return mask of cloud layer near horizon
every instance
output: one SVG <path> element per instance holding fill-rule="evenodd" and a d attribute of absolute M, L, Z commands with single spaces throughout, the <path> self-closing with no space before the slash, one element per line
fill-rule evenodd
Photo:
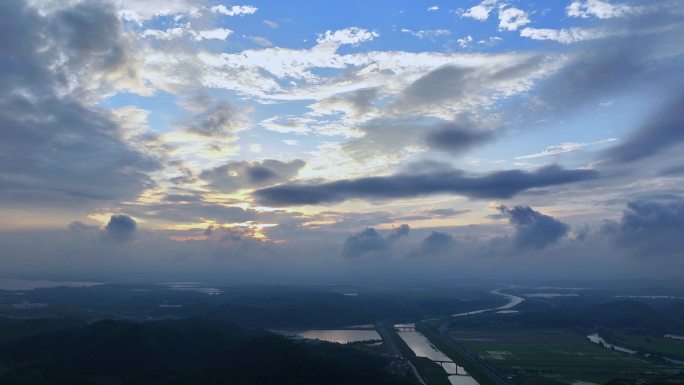
<path fill-rule="evenodd" d="M 676 261 L 682 238 L 681 203 L 684 192 L 684 97 L 684 7 L 679 1 L 569 1 L 540 10 L 535 2 L 473 1 L 459 9 L 450 4 L 367 3 L 367 13 L 383 17 L 360 21 L 345 2 L 330 2 L 314 16 L 308 0 L 286 9 L 273 5 L 223 4 L 219 1 L 53 1 L 11 0 L 0 3 L 2 61 L 0 111 L 0 245 L 7 252 L 0 261 L 18 271 L 60 266 L 93 270 L 101 266 L 180 270 L 187 265 L 206 272 L 217 266 L 251 266 L 258 272 L 326 271 L 328 263 L 346 273 L 436 271 L 442 266 L 466 266 L 480 272 L 502 258 L 541 262 L 535 273 L 597 264 L 619 276 L 624 262 L 636 273 L 655 276 L 663 260 Z"/>

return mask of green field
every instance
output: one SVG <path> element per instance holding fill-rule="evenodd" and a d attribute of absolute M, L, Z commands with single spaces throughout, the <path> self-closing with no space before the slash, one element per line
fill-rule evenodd
<path fill-rule="evenodd" d="M 680 360 L 684 360 L 684 341 L 680 340 L 666 339 L 668 338 L 639 334 L 613 333 L 609 336 L 609 341 L 617 345 L 648 353 L 660 354 L 664 356 Z"/>
<path fill-rule="evenodd" d="M 670 367 L 646 359 L 612 351 L 589 342 L 584 335 L 560 330 L 514 330 L 469 329 L 451 331 L 452 337 L 466 348 L 478 354 L 485 361 L 499 368 L 507 375 L 538 375 L 566 382 L 587 381 L 601 384 L 616 378 L 632 379 L 639 378 L 656 378 L 679 373 Z"/>

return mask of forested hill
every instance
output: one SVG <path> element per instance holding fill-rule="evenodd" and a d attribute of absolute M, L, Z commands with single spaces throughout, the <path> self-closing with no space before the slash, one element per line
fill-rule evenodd
<path fill-rule="evenodd" d="M 38 331 L 33 335 L 24 329 L 24 336 L 0 342 L 0 384 L 7 385 L 107 385 L 111 384 L 132 385 L 153 384 L 157 385 L 234 384 L 249 385 L 326 384 L 391 385 L 412 384 L 412 379 L 392 376 L 384 370 L 386 363 L 382 357 L 369 354 L 351 347 L 325 343 L 309 343 L 294 341 L 267 332 L 243 329 L 224 322 L 201 319 L 187 319 L 137 323 L 106 320 L 83 326 L 70 326 L 54 331 Z M 45 325 L 36 325 L 42 330 L 46 329 Z"/>

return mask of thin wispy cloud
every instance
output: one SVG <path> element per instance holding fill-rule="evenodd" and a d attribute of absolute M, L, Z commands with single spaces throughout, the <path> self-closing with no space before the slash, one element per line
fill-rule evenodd
<path fill-rule="evenodd" d="M 580 150 L 588 146 L 592 146 L 596 145 L 605 144 L 613 142 L 617 140 L 616 138 L 610 138 L 594 142 L 584 143 L 570 142 L 557 145 L 550 146 L 543 150 L 539 152 L 515 157 L 516 160 L 531 159 L 543 157 L 556 155 L 575 151 Z"/>

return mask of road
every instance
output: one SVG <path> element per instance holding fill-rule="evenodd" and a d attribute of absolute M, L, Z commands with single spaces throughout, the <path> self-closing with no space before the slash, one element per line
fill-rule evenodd
<path fill-rule="evenodd" d="M 443 352 L 454 362 L 465 367 L 469 367 L 473 369 L 471 375 L 477 370 L 478 373 L 472 377 L 483 385 L 514 385 L 511 381 L 494 367 L 485 362 L 476 354 L 459 345 L 456 341 L 452 339 L 448 332 L 448 321 L 443 323 L 435 330 L 431 329 L 433 332 L 425 336 L 432 344 L 436 343 L 429 338 L 437 339 L 444 345 L 448 346 L 458 357 L 450 357 L 447 352 Z M 391 354 L 407 360 L 417 378 L 423 385 L 427 384 L 408 357 L 397 344 L 388 328 L 393 326 L 380 323 L 376 325 L 376 330 L 386 344 Z M 510 301 L 505 304 L 496 308 L 485 309 L 452 315 L 449 319 L 453 317 L 460 317 L 478 314 L 486 312 L 511 309 L 521 303 L 525 299 L 510 294 L 502 293 L 500 289 L 491 291 L 491 293 L 505 297 Z M 441 319 L 426 319 L 421 321 L 425 326 L 427 322 L 439 321 Z M 406 348 L 410 350 L 407 344 Z"/>
<path fill-rule="evenodd" d="M 401 358 L 406 361 L 413 371 L 414 375 L 421 385 L 427 385 L 426 382 L 420 374 L 417 369 L 410 360 L 410 358 L 405 356 L 399 348 L 396 343 L 394 339 L 388 330 L 386 325 L 382 323 L 378 323 L 376 326 L 376 330 L 381 337 L 391 354 Z"/>
<path fill-rule="evenodd" d="M 483 373 L 488 376 L 490 380 L 499 385 L 513 385 L 513 382 L 509 380 L 506 376 L 502 374 L 495 368 L 484 361 L 476 354 L 464 348 L 451 338 L 448 332 L 448 328 L 446 324 L 441 324 L 438 329 L 439 334 L 443 342 L 463 357 L 469 361 L 471 365 L 475 366 Z"/>
<path fill-rule="evenodd" d="M 482 382 L 487 384 L 506 385 L 512 385 L 511 381 L 494 367 L 484 361 L 476 354 L 459 345 L 448 333 L 448 321 L 441 324 L 437 329 L 437 334 L 433 335 L 432 338 L 437 338 L 458 354 L 460 359 L 455 359 L 455 357 L 450 357 L 453 361 L 458 363 L 463 366 L 471 366 L 477 368 L 484 378 L 475 378 L 478 382 Z M 499 307 L 495 308 L 485 309 L 452 315 L 451 317 L 461 317 L 479 314 L 486 312 L 511 309 L 525 300 L 521 297 L 501 292 L 501 289 L 491 290 L 491 293 L 507 298 L 509 302 Z M 433 321 L 437 321 L 437 319 L 422 320 L 422 322 Z M 424 336 L 430 340 L 429 335 Z M 447 352 L 444 352 L 448 356 Z"/>

